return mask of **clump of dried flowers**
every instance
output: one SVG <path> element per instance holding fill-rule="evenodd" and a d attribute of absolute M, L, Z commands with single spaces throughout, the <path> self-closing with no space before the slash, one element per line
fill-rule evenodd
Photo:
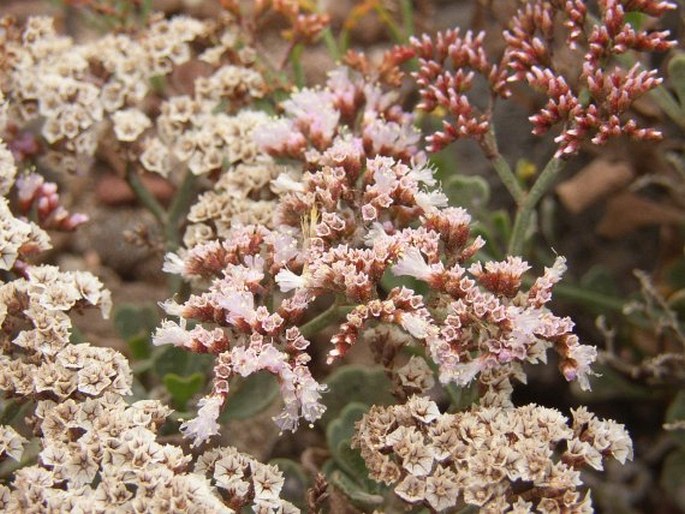
<path fill-rule="evenodd" d="M 259 512 L 298 512 L 293 506 L 279 497 L 284 481 L 283 474 L 275 467 L 262 464 L 230 447 L 212 449 L 195 459 L 176 445 L 160 442 L 157 432 L 172 411 L 157 400 L 143 400 L 130 404 L 125 399 L 131 392 L 133 377 L 127 359 L 117 351 L 84 343 L 72 344 L 70 312 L 97 305 L 106 317 L 111 307 L 110 294 L 94 276 L 86 272 L 64 272 L 53 266 L 30 264 L 31 256 L 50 247 L 49 235 L 35 223 L 14 215 L 7 198 L 15 184 L 20 201 L 26 188 L 16 177 L 17 172 L 13 157 L 5 144 L 0 139 L 0 217 L 2 226 L 0 241 L 0 269 L 3 273 L 0 285 L 0 381 L 6 413 L 10 404 L 32 410 L 25 421 L 39 442 L 37 462 L 17 470 L 10 485 L 0 485 L 0 509 L 7 512 L 161 512 L 230 513 L 248 506 Z M 11 426 L 2 425 L 0 429 L 0 458 L 9 457 L 20 462 L 28 440 Z M 56 200 L 56 191 L 52 191 L 48 199 Z M 52 205 L 57 212 L 63 207 Z"/>
<path fill-rule="evenodd" d="M 372 407 L 360 422 L 354 444 L 359 447 L 371 475 L 376 480 L 393 486 L 396 494 L 407 503 L 415 505 L 429 505 L 435 512 L 467 505 L 480 507 L 482 512 L 548 513 L 559 512 L 593 512 L 590 496 L 577 489 L 582 485 L 580 470 L 587 466 L 601 471 L 603 459 L 611 456 L 622 463 L 632 458 L 632 442 L 623 426 L 611 421 L 597 419 L 583 407 L 572 411 L 573 421 L 569 427 L 567 419 L 556 410 L 532 404 L 520 407 L 475 406 L 467 411 L 452 414 L 440 413 L 436 404 L 425 397 L 413 396 L 405 404 L 387 407 Z"/>
<path fill-rule="evenodd" d="M 180 321 L 165 321 L 154 337 L 155 344 L 169 344 L 216 356 L 212 391 L 200 403 L 198 417 L 183 424 L 184 434 L 199 444 L 220 431 L 217 418 L 229 392 L 232 376 L 247 376 L 264 369 L 278 378 L 285 408 L 275 420 L 282 430 L 295 430 L 301 418 L 311 423 L 323 415 L 322 386 L 314 380 L 308 367 L 310 337 L 323 327 L 342 323 L 332 337 L 328 363 L 340 358 L 363 336 L 372 338 L 383 327 L 399 329 L 404 334 L 397 339 L 423 348 L 428 358 L 438 365 L 440 382 L 465 386 L 478 379 L 486 390 L 474 412 L 501 413 L 501 425 L 509 423 L 507 416 L 520 415 L 511 403 L 512 379 L 526 381 L 521 364 L 545 361 L 548 348 L 558 352 L 560 369 L 567 380 L 576 380 L 587 390 L 596 348 L 580 344 L 570 319 L 557 317 L 545 307 L 566 266 L 561 258 L 528 288 L 522 290 L 522 276 L 531 266 L 516 256 L 500 262 L 471 262 L 485 241 L 470 236 L 470 217 L 464 209 L 447 206 L 447 197 L 439 190 L 410 115 L 400 108 L 394 95 L 347 68 L 334 69 L 325 88 L 300 90 L 283 103 L 284 116 L 270 121 L 255 131 L 256 140 L 274 157 L 288 157 L 290 165 L 270 184 L 275 197 L 270 224 L 234 224 L 226 236 L 167 255 L 166 270 L 209 286 L 182 303 L 165 302 L 164 309 Z M 567 479 L 554 482 L 567 504 L 589 505 L 589 497 L 581 499 L 576 491 L 579 481 L 575 468 L 555 464 L 550 442 L 577 440 L 557 411 L 526 407 L 529 418 L 553 416 L 558 438 L 549 440 L 515 427 L 522 446 L 529 445 L 542 470 L 535 480 L 552 480 L 551 466 Z M 427 283 L 428 292 L 422 295 L 405 285 L 386 290 L 380 282 L 387 273 Z M 403 368 L 398 374 L 406 387 L 425 390 L 424 372 Z M 481 505 L 507 488 L 496 482 L 481 499 Z M 622 461 L 630 454 L 630 440 L 621 430 L 623 450 L 615 453 Z M 313 318 L 312 305 L 317 298 L 330 306 Z M 523 456 L 501 464 L 515 477 L 514 461 L 523 466 Z M 442 499 L 427 500 L 437 511 L 447 506 Z M 363 423 L 357 436 L 360 446 L 367 444 Z M 387 413 L 385 428 L 389 431 L 395 423 Z M 363 452 L 371 469 L 375 469 L 368 450 Z M 533 448 L 547 445 L 547 452 L 538 455 Z M 450 486 L 457 492 L 459 480 Z"/>
<path fill-rule="evenodd" d="M 192 177 L 201 176 L 212 184 L 190 210 L 183 248 L 167 253 L 164 270 L 189 280 L 195 292 L 163 303 L 167 315 L 152 341 L 215 356 L 211 390 L 199 401 L 197 416 L 181 424 L 181 431 L 197 447 L 220 433 L 219 418 L 235 378 L 268 371 L 278 379 L 284 409 L 274 420 L 282 430 L 295 430 L 302 419 L 311 424 L 323 416 L 325 387 L 311 375 L 312 344 L 322 328 L 334 328 L 327 363 L 341 359 L 359 340 L 412 346 L 419 355 L 394 372 L 405 393 L 402 404 L 373 408 L 358 426 L 355 440 L 373 478 L 392 486 L 400 499 L 438 511 L 467 503 L 491 512 L 589 511 L 590 497 L 579 492 L 581 467 L 602 468 L 602 457 L 632 458 L 631 441 L 622 426 L 576 409 L 570 426 L 560 412 L 533 405 L 514 407 L 512 380 L 525 381 L 524 364 L 545 362 L 550 348 L 556 352 L 562 376 L 588 390 L 596 348 L 580 343 L 570 319 L 556 316 L 548 308 L 553 288 L 566 269 L 561 256 L 528 287 L 522 287 L 530 266 L 519 256 L 520 240 L 500 263 L 482 259 L 483 238 L 471 236 L 471 217 L 463 208 L 451 206 L 438 185 L 412 113 L 403 109 L 396 93 L 384 91 L 373 75 L 342 67 L 332 71 L 324 87 L 297 89 L 281 105 L 279 118 L 253 108 L 253 101 L 269 93 L 252 48 L 236 44 L 235 28 L 224 20 L 202 21 L 179 16 L 169 20 L 156 18 L 136 36 L 120 32 L 83 45 L 56 34 L 47 18 L 31 18 L 23 31 L 9 25 L 0 36 L 8 68 L 2 87 L 9 93 L 0 120 L 16 127 L 38 123 L 49 163 L 70 171 L 86 169 L 107 136 L 135 189 L 137 172 L 154 172 L 180 185 L 179 197 L 187 194 Z M 156 436 L 170 410 L 157 401 L 124 402 L 133 381 L 127 360 L 114 350 L 70 342 L 70 311 L 90 305 L 109 311 L 109 295 L 91 274 L 29 264 L 31 254 L 48 248 L 49 238 L 39 225 L 14 216 L 5 198 L 0 203 L 0 265 L 7 273 L 0 289 L 0 321 L 3 331 L 0 386 L 9 398 L 36 403 L 29 424 L 42 443 L 37 463 L 19 470 L 11 487 L 2 486 L 0 501 L 9 510 L 78 509 L 148 511 L 230 512 L 248 506 L 259 512 L 290 512 L 296 509 L 279 497 L 285 480 L 280 472 L 230 448 L 212 448 L 195 459 Z M 551 97 L 546 107 L 532 118 L 537 133 L 564 122 L 555 162 L 575 152 L 588 135 L 598 144 L 620 133 L 651 140 L 658 134 L 621 118 L 634 98 L 659 84 L 656 74 L 638 69 L 605 71 L 606 62 L 628 50 L 661 50 L 670 46 L 665 34 L 633 30 L 624 19 L 627 7 L 656 15 L 671 7 L 667 2 L 599 2 L 601 20 L 589 29 L 583 2 L 563 4 L 571 44 L 588 43 L 580 83 L 590 92 L 587 102 L 553 69 L 542 38 L 551 38 L 555 4 L 534 1 L 521 8 L 505 38 L 508 45 L 501 62 L 494 65 L 482 49 L 483 36 L 454 32 L 418 39 L 391 54 L 395 63 L 418 56 L 422 109 L 444 107 L 455 118 L 427 140 L 431 152 L 464 135 L 479 140 L 522 209 L 513 232 L 520 235 L 540 193 L 534 188 L 527 196 L 498 155 L 489 112 L 477 113 L 466 97 L 476 71 L 487 78 L 494 95 L 508 96 L 512 81 L 525 79 Z M 54 186 L 28 174 L 18 178 L 10 151 L 0 146 L 0 186 L 5 197 L 16 184 L 20 207 L 35 207 L 43 228 L 73 229 L 85 220 L 62 209 Z M 478 381 L 480 402 L 464 412 L 444 415 L 426 395 L 434 382 L 427 363 L 435 364 L 440 383 L 462 387 Z M 327 18 L 303 16 L 296 2 L 258 2 L 257 11 L 269 4 L 292 21 L 294 45 L 309 41 L 322 31 Z M 153 77 L 169 78 L 178 66 L 207 64 L 188 90 L 166 96 L 150 107 Z M 18 460 L 27 440 L 11 427 L 1 428 L 2 453 Z M 176 204 L 167 212 L 144 192 L 136 191 L 172 234 L 178 226 Z M 401 285 L 385 286 L 393 275 Z"/>

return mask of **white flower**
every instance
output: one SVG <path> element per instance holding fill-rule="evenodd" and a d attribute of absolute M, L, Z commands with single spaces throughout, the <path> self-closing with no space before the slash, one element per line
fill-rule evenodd
<path fill-rule="evenodd" d="M 296 128 L 292 120 L 282 118 L 269 121 L 253 132 L 253 140 L 256 145 L 264 149 L 272 149 L 281 150 L 299 142 L 303 135 Z"/>
<path fill-rule="evenodd" d="M 464 363 L 458 363 L 448 367 L 442 365 L 439 378 L 441 383 L 445 384 L 452 382 L 459 386 L 467 386 L 483 368 L 483 362 L 477 359 L 472 361 Z"/>
<path fill-rule="evenodd" d="M 284 483 L 284 478 L 283 474 L 276 466 L 270 465 L 265 465 L 255 462 L 251 462 L 252 478 L 254 487 L 255 503 L 264 506 L 269 506 L 277 508 L 280 504 L 280 500 L 279 495 Z"/>
<path fill-rule="evenodd" d="M 125 109 L 127 110 L 117 111 L 111 115 L 114 126 L 114 131 L 118 140 L 126 142 L 130 142 L 135 141 L 142 132 L 151 126 L 151 121 L 144 113 L 137 109 Z"/>
<path fill-rule="evenodd" d="M 275 278 L 276 282 L 279 286 L 282 292 L 288 292 L 294 289 L 306 287 L 306 278 L 303 276 L 305 275 L 299 276 L 287 269 L 285 268 L 278 272 Z"/>
<path fill-rule="evenodd" d="M 152 138 L 145 141 L 144 150 L 140 157 L 141 164 L 149 171 L 157 173 L 164 177 L 168 177 L 170 170 L 170 161 L 168 148 L 157 138 Z"/>
<path fill-rule="evenodd" d="M 157 346 L 167 344 L 171 344 L 177 347 L 182 347 L 191 342 L 192 338 L 188 332 L 185 329 L 174 322 L 169 320 L 163 320 L 161 326 L 156 330 L 152 340 L 153 344 Z"/>
<path fill-rule="evenodd" d="M 241 346 L 237 346 L 231 350 L 231 361 L 234 371 L 244 377 L 248 376 L 256 372 L 258 368 L 257 354 L 253 348 L 246 348 Z"/>
<path fill-rule="evenodd" d="M 419 192 L 415 194 L 415 200 L 417 205 L 425 212 L 430 212 L 448 205 L 448 197 L 441 191 L 435 190 L 428 193 L 424 192 Z"/>
<path fill-rule="evenodd" d="M 271 181 L 271 190 L 276 194 L 281 195 L 290 192 L 304 192 L 304 185 L 300 182 L 296 180 L 287 173 L 281 173 L 277 178 Z"/>
<path fill-rule="evenodd" d="M 254 296 L 249 291 L 243 291 L 239 292 L 230 292 L 218 300 L 217 304 L 226 310 L 227 314 L 226 318 L 229 323 L 235 323 L 241 319 L 249 323 L 253 321 L 256 315 L 254 305 Z"/>
<path fill-rule="evenodd" d="M 190 438 L 194 439 L 192 446 L 198 446 L 210 437 L 219 434 L 219 425 L 217 422 L 224 399 L 219 396 L 208 396 L 201 399 L 198 403 L 200 407 L 197 417 L 189 421 L 184 422 L 180 428 L 186 438 Z"/>
<path fill-rule="evenodd" d="M 435 170 L 428 165 L 419 166 L 413 167 L 407 176 L 418 182 L 422 183 L 428 186 L 434 186 L 436 182 L 434 176 Z"/>
<path fill-rule="evenodd" d="M 425 262 L 421 253 L 417 248 L 412 247 L 405 250 L 397 263 L 393 266 L 392 271 L 395 276 L 411 276 L 423 280 L 429 280 L 433 272 L 431 266 Z"/>
<path fill-rule="evenodd" d="M 384 193 L 389 194 L 393 191 L 397 184 L 397 176 L 391 167 L 394 162 L 391 158 L 377 157 L 367 163 L 368 171 L 373 171 L 374 189 L 379 193 Z"/>
<path fill-rule="evenodd" d="M 402 327 L 413 336 L 419 339 L 425 339 L 430 333 L 431 326 L 426 320 L 415 314 L 403 313 L 400 318 Z"/>
<path fill-rule="evenodd" d="M 291 234 L 284 231 L 280 232 L 271 232 L 266 238 L 266 243 L 273 245 L 274 257 L 273 255 L 274 264 L 280 265 L 286 263 L 296 256 L 299 252 L 296 238 Z"/>
<path fill-rule="evenodd" d="M 0 454 L 4 453 L 16 461 L 19 462 L 23 453 L 24 447 L 28 441 L 14 430 L 11 426 L 0 426 Z"/>
<path fill-rule="evenodd" d="M 591 388 L 589 380 L 589 376 L 596 374 L 589 368 L 596 359 L 597 355 L 597 351 L 596 347 L 587 345 L 577 344 L 569 349 L 567 358 L 575 362 L 575 366 L 570 370 L 565 373 L 566 379 L 571 380 L 576 379 L 581 389 L 588 392 Z"/>

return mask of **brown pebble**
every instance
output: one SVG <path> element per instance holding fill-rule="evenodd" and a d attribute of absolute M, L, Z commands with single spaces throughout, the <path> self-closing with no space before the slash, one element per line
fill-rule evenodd
<path fill-rule="evenodd" d="M 113 206 L 136 203 L 136 195 L 128 184 L 125 179 L 112 175 L 107 175 L 100 178 L 95 187 L 95 193 L 98 201 L 106 205 Z M 149 174 L 145 174 L 141 176 L 141 180 L 145 187 L 162 203 L 169 203 L 175 192 L 175 187 L 167 180 L 160 176 Z"/>

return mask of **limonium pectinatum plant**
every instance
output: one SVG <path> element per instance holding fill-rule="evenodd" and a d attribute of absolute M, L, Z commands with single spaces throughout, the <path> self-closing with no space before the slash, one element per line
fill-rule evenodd
<path fill-rule="evenodd" d="M 518 4 L 496 50 L 488 47 L 486 34 L 457 29 L 417 36 L 413 2 L 370 3 L 341 21 L 323 8 L 297 1 L 215 2 L 216 16 L 151 14 L 147 2 L 90 1 L 77 6 L 112 30 L 82 40 L 60 35 L 49 17 L 3 18 L 0 28 L 0 329 L 0 459 L 0 509 L 7 512 L 380 512 L 593 513 L 593 492 L 604 471 L 634 459 L 633 441 L 624 425 L 581 405 L 546 405 L 515 394 L 546 368 L 556 367 L 561 380 L 592 399 L 591 386 L 603 380 L 595 367 L 601 349 L 576 334 L 574 321 L 551 304 L 570 264 L 562 255 L 543 262 L 536 252 L 536 209 L 568 161 L 586 147 L 624 136 L 654 144 L 664 133 L 633 118 L 632 105 L 651 90 L 670 95 L 644 57 L 676 46 L 656 20 L 676 7 L 665 1 L 525 1 Z M 119 308 L 95 269 L 81 270 L 60 257 L 64 240 L 93 222 L 80 209 L 89 188 L 71 194 L 73 179 L 100 175 L 108 168 L 154 220 L 153 234 L 141 229 L 129 242 L 148 246 L 169 278 L 158 312 Z M 485 215 L 455 201 L 448 183 L 454 172 L 440 159 L 457 139 L 474 139 L 514 202 L 512 230 L 489 237 Z M 528 89 L 543 97 L 529 117 L 534 135 L 554 132 L 543 171 L 527 185 L 499 151 L 495 105 Z M 282 449 L 272 464 L 237 447 L 229 420 L 244 417 L 264 434 L 257 446 L 273 447 L 294 432 L 313 442 L 300 456 Z M 396 42 L 379 62 L 359 51 L 343 53 L 365 15 L 383 26 Z M 112 348 L 80 327 L 82 313 L 91 307 L 113 320 L 129 346 Z M 324 79 L 306 84 L 307 47 L 318 44 L 334 57 Z M 281 49 L 264 46 L 269 30 L 286 43 Z M 569 52 L 561 64 L 555 51 L 561 44 Z"/>

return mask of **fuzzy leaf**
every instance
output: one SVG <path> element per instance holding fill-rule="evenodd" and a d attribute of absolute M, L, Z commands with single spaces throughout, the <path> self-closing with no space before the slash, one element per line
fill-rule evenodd
<path fill-rule="evenodd" d="M 329 389 L 328 393 L 324 395 L 323 401 L 327 408 L 321 420 L 322 426 L 327 426 L 334 418 L 338 417 L 344 407 L 352 402 L 358 402 L 367 406 L 374 405 L 388 405 L 393 403 L 394 399 L 390 392 L 392 385 L 382 369 L 371 369 L 359 366 L 350 365 L 341 367 L 331 374 L 325 382 Z"/>
<path fill-rule="evenodd" d="M 254 374 L 242 380 L 236 388 L 234 392 L 232 391 L 227 401 L 227 405 L 221 417 L 222 420 L 235 419 L 244 419 L 252 417 L 267 408 L 273 401 L 278 394 L 278 384 L 275 378 L 270 374 L 264 372 Z"/>
<path fill-rule="evenodd" d="M 681 108 L 685 110 L 685 52 L 677 52 L 673 58 L 669 61 L 668 72 L 671 84 L 679 101 Z"/>
<path fill-rule="evenodd" d="M 159 347 L 164 350 L 160 355 L 153 351 L 154 363 L 154 371 L 160 376 L 164 376 L 169 373 L 175 373 L 184 376 L 191 374 L 195 372 L 200 372 L 206 375 L 208 374 L 213 362 L 213 356 L 205 354 L 192 354 L 180 348 L 174 347 Z"/>
<path fill-rule="evenodd" d="M 382 504 L 384 500 L 382 496 L 366 492 L 353 480 L 340 470 L 334 470 L 329 477 L 330 483 L 343 492 L 353 503 L 370 506 Z"/>
<path fill-rule="evenodd" d="M 121 337 L 127 341 L 132 338 L 144 334 L 149 337 L 159 322 L 159 318 L 156 308 L 150 305 L 122 304 L 115 309 L 113 320 L 115 328 Z"/>
<path fill-rule="evenodd" d="M 452 175 L 447 179 L 443 185 L 444 193 L 448 196 L 450 205 L 457 205 L 462 206 L 471 211 L 475 211 L 486 206 L 490 197 L 490 187 L 486 180 L 479 176 Z"/>
<path fill-rule="evenodd" d="M 170 373 L 164 376 L 163 380 L 164 384 L 172 399 L 173 407 L 179 410 L 183 410 L 190 398 L 201 390 L 204 384 L 204 375 L 198 372 L 191 375 L 182 377 L 174 373 Z"/>
<path fill-rule="evenodd" d="M 346 460 L 347 454 L 346 450 L 341 449 L 342 445 L 350 446 L 350 441 L 355 432 L 355 423 L 361 419 L 364 414 L 368 411 L 369 406 L 358 402 L 354 402 L 347 405 L 336 419 L 329 423 L 326 431 L 326 435 L 329 448 L 332 453 L 335 460 L 347 471 L 356 476 L 353 469 L 348 469 Z"/>
<path fill-rule="evenodd" d="M 671 499 L 678 505 L 681 510 L 685 511 L 685 450 L 680 449 L 669 454 L 665 460 L 662 469 L 660 481 L 661 485 Z"/>
<path fill-rule="evenodd" d="M 308 477 L 302 465 L 290 459 L 282 458 L 269 460 L 270 465 L 277 465 L 284 475 L 285 481 L 280 497 L 289 501 L 304 511 L 306 507 L 306 498 L 307 490 L 310 485 Z"/>

